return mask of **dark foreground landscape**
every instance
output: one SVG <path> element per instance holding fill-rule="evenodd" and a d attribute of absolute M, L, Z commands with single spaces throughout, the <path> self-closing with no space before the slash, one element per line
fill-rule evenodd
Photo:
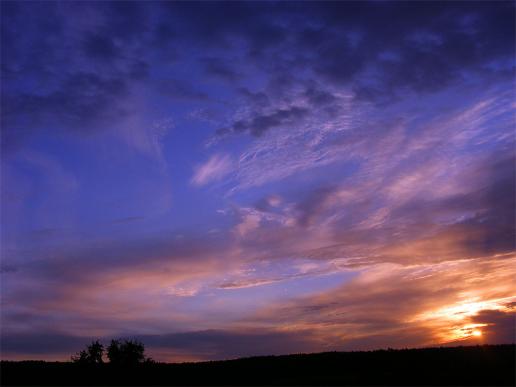
<path fill-rule="evenodd" d="M 15 362 L 7 361 L 1 362 L 1 382 L 3 386 L 12 385 L 350 385 L 354 386 L 367 385 L 499 385 L 515 386 L 516 345 L 490 345 L 470 347 L 438 348 L 395 350 L 383 350 L 368 352 L 340 352 L 247 358 L 235 360 L 177 364 L 157 363 L 141 364 L 132 368 L 121 368 L 108 364 L 92 365 L 88 366 L 66 362 L 51 362 L 29 361 Z"/>

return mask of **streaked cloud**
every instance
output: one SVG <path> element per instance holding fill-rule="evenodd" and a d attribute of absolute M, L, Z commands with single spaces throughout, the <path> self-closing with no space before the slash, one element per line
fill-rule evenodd
<path fill-rule="evenodd" d="M 201 186 L 211 182 L 217 181 L 221 179 L 230 173 L 232 169 L 232 163 L 230 157 L 227 155 L 216 154 L 203 164 L 196 167 L 194 175 L 190 181 L 195 185 Z"/>
<path fill-rule="evenodd" d="M 510 342 L 514 308 L 516 182 L 513 91 L 514 3 L 426 3 L 369 2 L 217 3 L 166 2 L 40 3 L 2 2 L 1 251 L 2 357 L 64 359 L 94 338 L 140 337 L 157 360 L 204 360 L 253 355 L 350 349 Z"/>

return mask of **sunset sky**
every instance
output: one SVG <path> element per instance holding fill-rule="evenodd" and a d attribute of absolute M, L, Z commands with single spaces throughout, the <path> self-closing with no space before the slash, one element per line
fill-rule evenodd
<path fill-rule="evenodd" d="M 94 339 L 137 338 L 143 341 L 150 356 L 159 361 L 191 361 L 289 353 L 514 342 L 516 307 L 515 200 L 515 2 L 264 2 L 1 2 L 1 359 L 65 360 Z"/>

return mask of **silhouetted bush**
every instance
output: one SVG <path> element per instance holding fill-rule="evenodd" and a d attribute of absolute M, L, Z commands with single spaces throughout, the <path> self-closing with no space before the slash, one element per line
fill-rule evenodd
<path fill-rule="evenodd" d="M 91 343 L 86 349 L 79 352 L 75 355 L 72 355 L 71 360 L 76 363 L 87 364 L 99 364 L 103 363 L 103 359 L 104 347 L 98 340 Z"/>
<path fill-rule="evenodd" d="M 144 353 L 145 349 L 143 343 L 136 340 L 111 340 L 111 342 L 107 349 L 107 356 L 111 364 L 118 365 L 133 365 L 145 362 L 146 360 L 151 361 L 150 359 L 146 359 Z"/>

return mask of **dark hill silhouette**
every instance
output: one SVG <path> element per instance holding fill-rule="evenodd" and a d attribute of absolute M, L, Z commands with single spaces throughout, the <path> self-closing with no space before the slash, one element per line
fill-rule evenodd
<path fill-rule="evenodd" d="M 173 364 L 148 362 L 123 367 L 107 363 L 84 364 L 67 362 L 24 361 L 20 362 L 1 361 L 1 385 L 219 385 L 350 385 L 355 386 L 378 385 L 429 385 L 438 386 L 459 385 L 463 386 L 496 385 L 515 386 L 516 345 L 507 345 L 490 345 L 466 347 L 391 350 L 361 352 L 338 352 L 245 358 L 236 360 Z"/>

